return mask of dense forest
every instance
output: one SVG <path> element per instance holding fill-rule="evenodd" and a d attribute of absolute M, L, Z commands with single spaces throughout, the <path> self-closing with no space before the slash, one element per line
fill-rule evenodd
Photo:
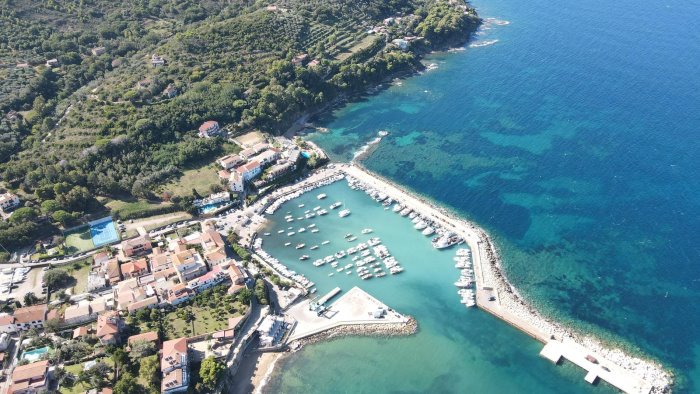
<path fill-rule="evenodd" d="M 222 139 L 198 139 L 195 130 L 204 120 L 215 119 L 233 133 L 253 129 L 279 134 L 303 112 L 322 107 L 338 97 L 352 95 L 394 74 L 420 69 L 419 55 L 426 50 L 465 41 L 479 23 L 475 11 L 457 0 L 289 0 L 252 2 L 205 0 L 127 0 L 118 2 L 102 0 L 0 0 L 0 178 L 5 188 L 23 196 L 23 213 L 0 225 L 0 243 L 10 247 L 30 241 L 37 230 L 37 217 L 52 224 L 67 225 L 95 208 L 95 196 L 131 196 L 152 199 L 154 187 L 174 177 L 189 162 L 212 159 L 222 151 Z M 407 37 L 419 37 L 406 51 L 390 42 Z M 153 55 L 163 58 L 164 64 L 152 65 Z M 305 61 L 292 61 L 299 54 L 309 54 Z"/>

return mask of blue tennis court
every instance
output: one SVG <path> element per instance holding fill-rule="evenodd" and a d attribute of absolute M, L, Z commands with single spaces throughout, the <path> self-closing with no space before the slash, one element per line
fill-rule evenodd
<path fill-rule="evenodd" d="M 120 239 L 113 221 L 111 217 L 106 217 L 101 219 L 90 222 L 90 228 L 93 244 L 97 247 L 116 242 Z"/>

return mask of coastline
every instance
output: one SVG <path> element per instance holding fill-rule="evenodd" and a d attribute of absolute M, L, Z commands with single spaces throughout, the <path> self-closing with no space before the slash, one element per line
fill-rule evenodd
<path fill-rule="evenodd" d="M 367 169 L 359 163 L 344 166 L 346 175 L 359 176 L 359 180 L 372 186 L 384 184 L 394 189 L 400 196 L 397 200 L 404 202 L 415 209 L 417 205 L 425 210 L 434 210 L 452 226 L 454 230 L 464 236 L 473 252 L 474 263 L 478 286 L 493 287 L 497 296 L 498 308 L 490 307 L 488 301 L 482 296 L 477 298 L 477 303 L 480 308 L 545 344 L 551 340 L 571 341 L 620 365 L 626 370 L 650 383 L 649 392 L 656 393 L 671 393 L 673 382 L 673 374 L 656 361 L 635 356 L 627 353 L 614 344 L 606 343 L 590 334 L 586 334 L 545 317 L 529 304 L 507 278 L 502 267 L 500 253 L 489 235 L 477 225 L 461 217 L 456 213 L 390 180 Z"/>

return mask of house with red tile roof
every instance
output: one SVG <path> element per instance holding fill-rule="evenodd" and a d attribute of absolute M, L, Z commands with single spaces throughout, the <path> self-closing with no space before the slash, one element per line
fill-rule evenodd
<path fill-rule="evenodd" d="M 199 127 L 198 131 L 199 137 L 204 138 L 209 138 L 213 136 L 218 135 L 220 131 L 220 128 L 218 122 L 211 120 L 205 122 Z"/>
<path fill-rule="evenodd" d="M 142 342 L 140 341 L 146 342 L 153 343 L 157 349 L 160 342 L 158 334 L 155 330 L 148 332 L 130 336 L 127 340 L 127 344 L 130 346 L 137 342 Z"/>
<path fill-rule="evenodd" d="M 138 277 L 144 275 L 148 273 L 148 261 L 144 258 L 137 260 L 128 262 L 121 265 L 121 270 L 122 276 L 126 279 Z"/>
<path fill-rule="evenodd" d="M 8 390 L 7 394 L 33 394 L 48 390 L 49 386 L 49 361 L 47 360 L 40 361 L 20 366 L 15 368 L 12 374 L 12 383 Z"/>
<path fill-rule="evenodd" d="M 161 392 L 165 394 L 183 392 L 187 390 L 189 383 L 189 375 L 188 366 L 189 362 L 187 341 L 186 337 L 163 342 L 161 363 L 162 381 L 161 388 Z"/>
<path fill-rule="evenodd" d="M 125 257 L 131 257 L 136 256 L 145 255 L 150 253 L 152 249 L 151 238 L 147 235 L 142 235 L 142 236 L 135 238 L 123 241 L 121 244 L 122 252 Z"/>
<path fill-rule="evenodd" d="M 18 331 L 15 324 L 15 316 L 5 313 L 1 313 L 0 316 L 0 333 L 14 333 Z"/>
<path fill-rule="evenodd" d="M 47 311 L 47 304 L 40 304 L 16 309 L 13 314 L 15 319 L 15 325 L 18 330 L 28 330 L 34 328 L 43 328 L 44 322 L 46 321 Z"/>
<path fill-rule="evenodd" d="M 116 344 L 119 342 L 121 331 L 124 327 L 124 323 L 117 311 L 109 311 L 97 317 L 96 335 L 103 345 L 112 344 Z"/>

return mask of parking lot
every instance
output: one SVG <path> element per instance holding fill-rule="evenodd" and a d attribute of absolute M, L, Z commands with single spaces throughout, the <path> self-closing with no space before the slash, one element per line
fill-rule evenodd
<path fill-rule="evenodd" d="M 15 300 L 22 301 L 25 294 L 32 292 L 38 297 L 42 297 L 42 282 L 45 271 L 44 267 L 30 268 L 26 268 L 5 268 L 0 274 L 0 300 L 6 300 L 14 298 Z"/>

